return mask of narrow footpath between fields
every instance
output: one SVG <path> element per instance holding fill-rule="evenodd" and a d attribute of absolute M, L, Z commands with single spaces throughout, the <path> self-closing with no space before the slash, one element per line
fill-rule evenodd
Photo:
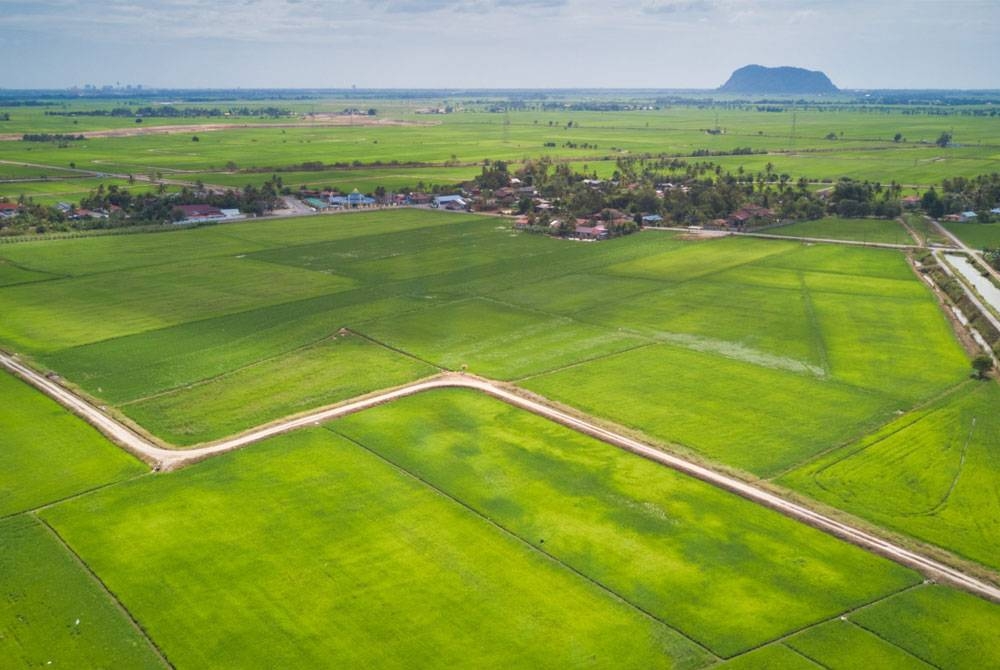
<path fill-rule="evenodd" d="M 1000 602 L 1000 587 L 962 572 L 930 557 L 791 501 L 753 484 L 695 463 L 551 406 L 545 399 L 522 390 L 518 393 L 496 382 L 463 373 L 445 373 L 384 392 L 379 392 L 291 419 L 277 422 L 216 443 L 185 450 L 173 450 L 159 447 L 103 412 L 88 401 L 17 361 L 15 357 L 0 352 L 0 365 L 45 393 L 93 425 L 117 444 L 160 469 L 169 470 L 246 446 L 283 433 L 310 426 L 408 396 L 439 388 L 467 388 L 485 393 L 504 402 L 681 472 L 765 506 L 918 571 L 933 579 L 950 584 L 996 602 Z"/>

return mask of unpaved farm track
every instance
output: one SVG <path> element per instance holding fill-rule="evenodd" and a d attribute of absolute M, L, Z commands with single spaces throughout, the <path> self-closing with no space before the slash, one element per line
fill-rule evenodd
<path fill-rule="evenodd" d="M 0 353 L 0 365 L 33 385 L 96 427 L 120 446 L 163 469 L 168 470 L 249 445 L 277 435 L 316 424 L 429 390 L 443 388 L 464 388 L 483 392 L 512 406 L 525 410 L 733 493 L 918 571 L 935 580 L 948 583 L 995 602 L 1000 602 L 1000 587 L 862 529 L 837 520 L 748 482 L 665 452 L 645 443 L 549 405 L 540 397 L 515 392 L 495 382 L 467 374 L 445 373 L 384 392 L 377 393 L 291 419 L 277 422 L 219 442 L 181 451 L 159 447 L 109 416 L 87 401 L 21 363 L 9 355 Z"/>
<path fill-rule="evenodd" d="M 196 133 L 240 129 L 297 128 L 303 129 L 316 128 L 378 126 L 402 126 L 435 125 L 431 122 L 408 121 L 362 116 L 351 117 L 332 115 L 317 116 L 315 119 L 305 118 L 295 123 L 284 122 L 278 123 L 218 123 L 196 124 L 156 125 L 76 132 L 70 133 L 75 136 L 82 135 L 85 139 L 140 136 L 145 135 L 163 135 L 181 133 Z M 0 141 L 22 141 L 23 134 L 8 133 L 0 135 Z"/>

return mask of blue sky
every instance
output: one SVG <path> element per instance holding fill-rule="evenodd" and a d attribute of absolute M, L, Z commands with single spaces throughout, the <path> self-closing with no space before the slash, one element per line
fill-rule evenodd
<path fill-rule="evenodd" d="M 1000 60 L 1000 0 L 548 0 L 184 0 L 0 0 L 0 88 L 61 88 L 75 85 L 128 83 L 159 87 L 356 87 L 542 88 L 581 87 L 712 88 L 722 84 L 733 70 L 745 64 L 792 65 L 823 70 L 841 88 L 1000 88 L 996 65 Z"/>

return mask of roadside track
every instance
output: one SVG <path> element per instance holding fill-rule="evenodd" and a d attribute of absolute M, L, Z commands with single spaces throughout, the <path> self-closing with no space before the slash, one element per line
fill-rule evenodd
<path fill-rule="evenodd" d="M 695 463 L 551 406 L 541 397 L 518 393 L 495 382 L 467 374 L 447 373 L 252 430 L 238 436 L 203 446 L 184 450 L 173 450 L 160 447 L 107 415 L 92 404 L 58 384 L 17 361 L 15 357 L 0 352 L 0 365 L 39 389 L 93 425 L 119 445 L 160 469 L 170 470 L 210 457 L 238 449 L 280 434 L 313 425 L 405 397 L 440 388 L 465 388 L 485 393 L 499 400 L 673 469 L 740 496 L 918 571 L 932 579 L 950 584 L 995 602 L 1000 602 L 1000 587 L 967 574 L 930 557 L 789 500 L 751 483 Z"/>

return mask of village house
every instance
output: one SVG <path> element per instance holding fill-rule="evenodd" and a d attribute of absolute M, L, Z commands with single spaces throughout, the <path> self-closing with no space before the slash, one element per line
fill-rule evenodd
<path fill-rule="evenodd" d="M 413 192 L 408 195 L 406 199 L 407 204 L 417 206 L 430 204 L 433 200 L 432 196 L 421 192 Z"/>
<path fill-rule="evenodd" d="M 738 229 L 745 228 L 752 224 L 761 224 L 773 222 L 774 218 L 774 214 L 772 210 L 754 205 L 748 205 L 731 214 L 727 219 L 728 226 Z"/>
<path fill-rule="evenodd" d="M 583 240 L 598 240 L 607 239 L 609 235 L 607 228 L 601 224 L 592 226 L 588 225 L 577 225 L 572 233 L 568 235 L 571 238 Z"/>
<path fill-rule="evenodd" d="M 452 211 L 463 211 L 468 208 L 468 204 L 464 197 L 456 194 L 449 195 L 437 196 L 433 199 L 432 207 L 444 209 Z"/>
<path fill-rule="evenodd" d="M 376 200 L 359 192 L 356 187 L 351 193 L 345 196 L 339 195 L 329 197 L 329 204 L 334 207 L 343 208 L 355 208 L 375 206 Z"/>
<path fill-rule="evenodd" d="M 12 203 L 4 202 L 0 204 L 0 218 L 10 218 L 17 215 L 19 212 L 21 206 L 16 203 Z"/>
<path fill-rule="evenodd" d="M 178 205 L 173 208 L 173 211 L 180 214 L 182 222 L 214 221 L 223 220 L 225 216 L 221 209 L 210 205 L 202 205 Z"/>

